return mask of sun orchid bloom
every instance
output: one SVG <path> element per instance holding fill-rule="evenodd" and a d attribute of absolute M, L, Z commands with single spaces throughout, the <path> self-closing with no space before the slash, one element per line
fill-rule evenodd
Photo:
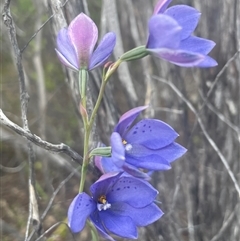
<path fill-rule="evenodd" d="M 177 5 L 167 8 L 172 0 L 159 0 L 155 7 L 153 16 L 150 19 L 148 25 L 149 31 L 149 35 L 146 48 L 149 53 L 179 66 L 186 67 L 212 67 L 217 65 L 217 62 L 208 55 L 215 45 L 213 41 L 197 37 L 191 35 L 198 23 L 201 14 L 195 8 L 185 5 Z"/>
<path fill-rule="evenodd" d="M 167 170 L 171 168 L 170 164 L 185 153 L 186 149 L 174 141 L 178 136 L 178 135 L 171 126 L 159 120 L 153 119 L 143 119 L 134 125 L 132 124 L 137 117 L 147 106 L 142 106 L 133 109 L 125 113 L 120 119 L 111 136 L 112 155 L 110 158 L 102 157 L 95 159 L 95 164 L 103 174 L 112 171 L 124 171 L 134 176 L 146 179 L 150 179 L 148 173 L 142 172 L 138 169 L 150 170 L 148 171 Z"/>
<path fill-rule="evenodd" d="M 105 63 L 108 58 L 111 54 L 115 45 L 116 41 L 116 35 L 112 32 L 105 34 L 102 40 L 94 51 L 94 48 L 98 39 L 98 30 L 96 24 L 88 16 L 81 12 L 75 19 L 73 19 L 68 28 L 64 28 L 59 31 L 57 38 L 57 46 L 56 50 L 58 58 L 65 66 L 77 71 L 81 69 L 91 70 Z"/>
<path fill-rule="evenodd" d="M 90 190 L 92 195 L 91 197 L 84 192 L 77 195 L 72 202 L 68 211 L 68 223 L 71 230 L 75 233 L 80 232 L 84 227 L 87 219 L 89 218 L 101 235 L 108 240 L 114 240 L 109 234 L 114 234 L 121 237 L 135 239 L 137 238 L 137 227 L 147 226 L 160 218 L 163 214 L 163 213 L 154 202 L 157 195 L 159 192 L 148 183 L 139 179 L 132 177 L 121 176 L 121 173 L 110 173 L 101 176 L 99 180 L 92 185 L 91 184 Z"/>

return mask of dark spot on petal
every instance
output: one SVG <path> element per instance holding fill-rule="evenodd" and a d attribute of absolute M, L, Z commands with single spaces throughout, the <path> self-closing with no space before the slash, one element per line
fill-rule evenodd
<path fill-rule="evenodd" d="M 118 191 L 122 188 L 118 188 L 116 190 Z"/>
<path fill-rule="evenodd" d="M 142 133 L 145 133 L 145 130 L 143 130 Z"/>
<path fill-rule="evenodd" d="M 137 132 L 138 131 L 134 131 L 133 134 L 136 134 Z"/>

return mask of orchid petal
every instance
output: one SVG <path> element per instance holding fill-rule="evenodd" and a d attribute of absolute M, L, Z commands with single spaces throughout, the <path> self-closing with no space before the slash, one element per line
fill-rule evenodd
<path fill-rule="evenodd" d="M 107 199 L 109 203 L 120 202 L 125 202 L 132 206 L 133 207 L 139 208 L 144 207 L 148 205 L 153 202 L 156 197 L 158 193 L 158 191 L 152 187 L 149 183 L 140 179 L 135 178 L 131 177 L 123 176 L 112 186 L 111 190 L 108 194 Z M 136 195 L 137 193 L 141 194 L 141 198 L 139 198 L 139 195 Z"/>
<path fill-rule="evenodd" d="M 149 23 L 149 36 L 148 41 L 146 47 L 147 49 L 166 48 L 177 49 L 180 43 L 182 27 L 173 18 L 166 15 L 160 14 L 159 15 L 155 15 L 150 18 Z"/>
<path fill-rule="evenodd" d="M 131 176 L 138 178 L 139 178 L 149 181 L 151 178 L 149 174 L 139 170 L 139 169 L 127 163 L 125 163 L 122 168 L 125 172 Z"/>
<path fill-rule="evenodd" d="M 179 49 L 201 54 L 206 55 L 212 50 L 215 45 L 215 44 L 213 41 L 202 38 L 197 37 L 193 36 L 191 36 L 186 39 L 182 41 L 181 42 L 179 48 Z"/>
<path fill-rule="evenodd" d="M 196 10 L 195 8 L 185 5 L 178 5 L 165 9 L 167 10 L 163 13 L 165 14 L 168 16 L 169 16 L 176 20 L 178 24 L 182 27 L 181 38 L 182 40 L 185 39 L 191 35 L 191 34 L 195 29 L 198 23 L 201 13 Z"/>
<path fill-rule="evenodd" d="M 164 158 L 156 154 L 153 154 L 146 156 L 137 157 L 133 155 L 130 155 L 126 154 L 126 162 L 130 164 L 139 168 L 141 168 L 149 170 L 167 170 L 171 169 L 170 163 Z"/>
<path fill-rule="evenodd" d="M 103 223 L 104 227 L 105 227 L 111 232 L 119 236 L 126 238 L 131 238 L 136 239 L 138 235 L 137 233 L 137 229 L 134 223 L 130 217 L 126 216 L 122 216 L 116 215 L 112 212 L 111 213 L 110 209 L 107 211 L 99 212 L 99 215 Z"/>
<path fill-rule="evenodd" d="M 160 156 L 166 160 L 170 163 L 174 161 L 179 158 L 186 153 L 187 149 L 175 142 L 161 149 L 158 150 L 157 149 L 155 153 Z"/>
<path fill-rule="evenodd" d="M 113 185 L 117 182 L 119 178 L 122 174 L 122 173 L 115 172 L 113 173 L 107 173 L 103 175 L 92 185 L 91 184 L 90 190 L 93 195 L 93 199 L 96 200 L 97 200 L 99 196 L 107 194 L 109 189 L 111 189 Z"/>
<path fill-rule="evenodd" d="M 68 213 L 68 223 L 70 228 L 72 232 L 76 233 L 81 231 L 84 227 L 87 219 L 90 214 L 96 209 L 96 204 L 93 199 L 86 194 L 87 193 L 80 193 L 74 198 L 69 208 Z"/>
<path fill-rule="evenodd" d="M 125 157 L 125 150 L 123 145 L 121 136 L 117 132 L 113 132 L 111 136 L 112 155 L 112 160 L 117 167 L 122 167 L 123 163 L 124 165 Z"/>
<path fill-rule="evenodd" d="M 145 207 L 141 208 L 135 208 L 126 203 L 121 202 L 119 203 L 114 203 L 111 208 L 111 212 L 117 215 L 122 216 L 127 216 L 131 217 L 136 226 L 146 226 L 158 220 L 163 214 L 163 213 L 158 207 L 158 206 L 153 203 Z"/>
<path fill-rule="evenodd" d="M 116 35 L 112 32 L 110 32 L 105 35 L 102 40 L 99 44 L 95 51 L 93 53 L 91 57 L 89 66 L 89 70 L 91 70 L 105 63 L 105 62 L 109 57 L 111 54 L 116 43 Z"/>
<path fill-rule="evenodd" d="M 214 59 L 208 56 L 205 56 L 204 60 L 200 62 L 200 63 L 196 65 L 198 67 L 205 68 L 217 66 L 218 64 Z"/>
<path fill-rule="evenodd" d="M 143 145 L 146 147 L 153 149 L 158 149 L 168 145 L 174 141 L 178 135 L 173 128 L 164 122 L 154 119 L 145 119 L 143 120 L 142 120 L 132 127 L 125 137 L 125 140 L 130 144 L 134 143 Z"/>
<path fill-rule="evenodd" d="M 154 15 L 157 14 L 163 13 L 171 2 L 173 0 L 159 0 L 154 9 L 153 15 L 154 13 Z"/>
<path fill-rule="evenodd" d="M 129 156 L 139 160 L 143 157 L 146 157 L 153 154 L 156 155 L 160 158 L 163 158 L 165 163 L 171 162 L 180 157 L 187 151 L 185 148 L 178 144 L 174 142 L 162 148 L 158 149 L 152 149 L 146 148 L 146 147 L 139 144 L 130 144 L 131 146 L 132 147 L 126 150 L 126 155 L 128 159 Z M 125 160 L 128 161 L 128 160 L 129 159 Z"/>
<path fill-rule="evenodd" d="M 69 31 L 65 28 L 64 28 L 60 30 L 57 36 L 57 47 L 56 51 L 61 62 L 68 67 L 70 67 L 77 70 L 78 69 L 79 69 L 77 56 L 73 46 L 72 45 L 70 41 L 67 32 Z"/>
<path fill-rule="evenodd" d="M 95 166 L 97 166 L 97 167 L 103 174 L 111 172 L 122 172 L 123 170 L 123 169 L 116 166 L 113 161 L 111 157 L 107 158 L 109 157 L 104 157 L 96 156 L 94 162 L 95 160 Z"/>
<path fill-rule="evenodd" d="M 88 68 L 90 57 L 92 53 L 98 37 L 98 30 L 93 20 L 83 13 L 81 13 L 71 22 L 68 28 L 68 33 L 70 40 L 72 43 L 77 54 L 79 65 L 82 68 Z"/>
<path fill-rule="evenodd" d="M 149 50 L 148 48 L 149 53 L 150 53 L 157 57 L 161 58 L 174 64 L 179 66 L 186 67 L 192 67 L 197 66 L 204 60 L 205 56 L 201 54 L 196 53 L 183 50 L 175 50 L 163 48 L 161 49 L 154 49 Z"/>
<path fill-rule="evenodd" d="M 134 108 L 122 115 L 118 123 L 114 129 L 115 132 L 118 132 L 124 139 L 125 134 L 128 130 L 130 127 L 132 123 L 137 117 L 140 113 L 140 112 L 144 110 L 149 106 L 142 106 Z"/>
<path fill-rule="evenodd" d="M 56 49 L 55 50 L 59 59 L 61 63 L 67 67 L 68 67 L 76 71 L 78 71 L 78 68 L 71 64 L 60 52 Z"/>
<path fill-rule="evenodd" d="M 92 213 L 90 216 L 90 218 L 93 223 L 97 229 L 98 231 L 102 236 L 103 237 L 108 240 L 112 241 L 116 241 L 109 235 L 108 235 L 107 231 L 104 226 L 103 227 L 102 221 L 99 216 L 99 212 L 95 211 L 97 212 Z"/>

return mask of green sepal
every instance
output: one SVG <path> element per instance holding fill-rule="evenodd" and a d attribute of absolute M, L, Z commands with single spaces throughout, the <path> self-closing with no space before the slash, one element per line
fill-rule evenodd
<path fill-rule="evenodd" d="M 111 149 L 113 149 L 109 146 L 110 147 L 99 147 L 94 149 L 90 152 L 90 156 L 100 156 L 111 157 Z"/>
<path fill-rule="evenodd" d="M 88 71 L 85 69 L 80 69 L 79 72 L 79 87 L 81 98 L 85 98 L 86 96 L 86 91 L 88 79 Z"/>
<path fill-rule="evenodd" d="M 143 58 L 144 57 L 148 55 L 149 55 L 145 46 L 140 46 L 138 47 L 137 47 L 123 54 L 120 58 L 122 61 L 130 61 Z"/>

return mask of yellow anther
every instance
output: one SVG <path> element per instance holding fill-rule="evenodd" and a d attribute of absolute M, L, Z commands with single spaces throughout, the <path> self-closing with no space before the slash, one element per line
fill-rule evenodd
<path fill-rule="evenodd" d="M 126 140 L 122 140 L 122 142 L 125 146 L 127 143 L 127 141 Z"/>
<path fill-rule="evenodd" d="M 106 197 L 105 195 L 101 195 L 98 199 L 98 202 L 102 204 L 105 204 L 107 202 Z"/>

